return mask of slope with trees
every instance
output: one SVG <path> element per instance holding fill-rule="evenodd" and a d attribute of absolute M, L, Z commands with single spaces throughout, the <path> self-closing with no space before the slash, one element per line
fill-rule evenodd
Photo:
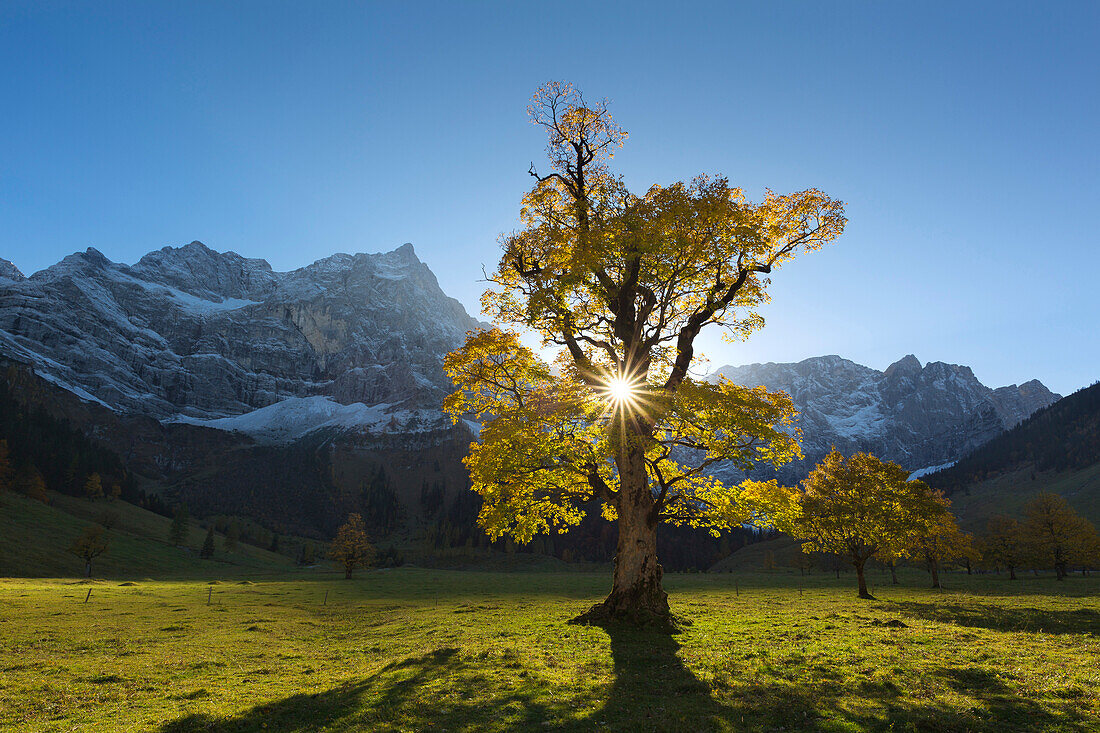
<path fill-rule="evenodd" d="M 954 466 L 924 477 L 929 483 L 950 493 L 966 489 L 969 485 L 1024 468 L 1038 472 L 1050 471 L 1057 472 L 1085 469 L 1100 462 L 1100 381 L 1074 393 L 1037 412 L 1010 430 L 998 436 L 960 460 Z"/>

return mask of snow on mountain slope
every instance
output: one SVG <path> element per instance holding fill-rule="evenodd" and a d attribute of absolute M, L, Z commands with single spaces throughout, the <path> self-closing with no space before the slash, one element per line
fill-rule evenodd
<path fill-rule="evenodd" d="M 911 473 L 909 477 L 909 480 L 917 479 L 929 474 L 949 468 L 955 464 L 955 460 L 947 463 L 934 466 L 928 466 L 917 470 Z"/>
<path fill-rule="evenodd" d="M 124 413 L 139 413 L 163 420 L 182 415 L 206 421 L 241 415 L 293 398 L 328 397 L 334 404 L 399 405 L 402 410 L 435 409 L 452 386 L 441 368 L 442 356 L 462 342 L 466 332 L 481 325 L 441 290 L 431 270 L 418 259 L 411 244 L 382 254 L 337 254 L 291 272 L 274 272 L 265 261 L 212 251 L 197 241 L 179 248 L 167 247 L 144 256 L 133 266 L 113 262 L 91 247 L 23 280 L 0 267 L 0 356 L 27 363 L 51 382 Z"/>
<path fill-rule="evenodd" d="M 266 444 L 281 444 L 292 443 L 318 431 L 325 430 L 339 432 L 362 431 L 376 434 L 389 431 L 420 432 L 443 426 L 443 414 L 436 410 L 402 410 L 388 404 L 366 405 L 359 403 L 343 405 L 323 395 L 305 398 L 291 398 L 238 416 L 206 420 L 182 416 L 171 421 L 248 434 L 258 442 Z"/>
<path fill-rule="evenodd" d="M 742 386 L 764 386 L 789 393 L 799 414 L 805 460 L 780 472 L 782 478 L 793 481 L 802 477 L 834 445 L 843 452 L 869 451 L 913 469 L 950 463 L 1059 397 L 1036 380 L 993 390 L 980 383 L 969 367 L 935 362 L 924 365 L 910 354 L 881 372 L 836 356 L 815 357 L 796 363 L 773 363 L 721 367 L 707 378 L 712 381 L 725 377 Z"/>

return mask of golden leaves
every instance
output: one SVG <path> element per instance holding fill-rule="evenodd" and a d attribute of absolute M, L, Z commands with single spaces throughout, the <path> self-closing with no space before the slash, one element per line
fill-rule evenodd
<path fill-rule="evenodd" d="M 455 421 L 468 414 L 482 421 L 481 441 L 466 458 L 474 488 L 485 500 L 480 522 L 494 537 L 507 531 L 523 541 L 538 532 L 564 529 L 580 520 L 582 504 L 598 499 L 608 517 L 619 509 L 618 470 L 631 454 L 634 464 L 623 473 L 646 480 L 623 493 L 637 498 L 650 488 L 661 519 L 716 530 L 735 526 L 753 515 L 738 498 L 739 490 L 716 481 L 706 469 L 721 459 L 746 469 L 762 463 L 777 466 L 801 456 L 790 397 L 732 385 L 699 383 L 686 378 L 695 359 L 694 339 L 709 324 L 725 329 L 730 338 L 744 339 L 764 325 L 757 309 L 768 300 L 769 275 L 791 258 L 835 239 L 844 229 L 843 205 L 814 189 L 780 196 L 770 191 L 756 204 L 723 176 L 701 176 L 633 195 L 606 165 L 626 137 L 602 101 L 590 104 L 571 84 L 551 81 L 537 91 L 528 110 L 533 122 L 546 128 L 551 169 L 545 176 L 530 168 L 536 182 L 521 204 L 522 229 L 501 238 L 502 255 L 481 306 L 499 324 L 534 330 L 546 345 L 565 347 L 557 371 L 544 364 L 510 332 L 498 329 L 469 335 L 465 346 L 448 356 L 444 366 L 458 388 L 444 406 Z M 614 378 L 629 380 L 632 388 L 609 400 L 607 387 Z"/>
<path fill-rule="evenodd" d="M 909 556 L 921 550 L 922 544 L 950 536 L 955 523 L 948 509 L 949 503 L 942 494 L 918 480 L 908 481 L 908 472 L 896 463 L 881 460 L 869 453 L 856 453 L 845 459 L 835 448 L 812 471 L 799 490 L 763 484 L 746 487 L 746 501 L 777 528 L 803 540 L 805 550 L 837 553 L 846 556 L 896 558 Z"/>

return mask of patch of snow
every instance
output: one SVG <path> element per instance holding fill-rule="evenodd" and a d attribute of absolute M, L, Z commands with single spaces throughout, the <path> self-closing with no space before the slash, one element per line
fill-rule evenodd
<path fill-rule="evenodd" d="M 851 439 L 876 435 L 880 432 L 880 428 L 885 419 L 878 404 L 873 403 L 867 405 L 848 415 L 824 414 L 825 419 L 836 434 Z"/>
<path fill-rule="evenodd" d="M 189 311 L 202 314 L 228 311 L 261 304 L 261 301 L 256 301 L 237 298 L 225 298 L 220 302 L 210 301 L 174 288 L 163 286 L 170 297 L 182 308 Z"/>
<path fill-rule="evenodd" d="M 113 407 L 78 386 L 70 384 L 55 376 L 46 372 L 36 370 L 36 374 L 43 379 L 72 393 L 84 401 L 96 403 L 113 411 L 117 411 Z"/>
<path fill-rule="evenodd" d="M 415 426 L 406 428 L 411 432 L 420 432 L 432 428 L 437 416 L 421 410 L 393 410 L 394 406 L 388 403 L 369 405 L 358 403 L 347 405 L 341 404 L 324 395 L 304 398 L 290 398 L 238 416 L 212 419 L 201 419 L 180 414 L 168 422 L 177 422 L 247 434 L 262 443 L 273 444 L 292 443 L 315 431 L 324 429 L 384 431 L 388 429 L 402 428 L 412 421 Z"/>
<path fill-rule="evenodd" d="M 954 460 L 950 462 L 938 465 L 925 467 L 912 472 L 909 477 L 909 480 L 913 480 L 935 472 L 949 468 L 956 464 Z"/>

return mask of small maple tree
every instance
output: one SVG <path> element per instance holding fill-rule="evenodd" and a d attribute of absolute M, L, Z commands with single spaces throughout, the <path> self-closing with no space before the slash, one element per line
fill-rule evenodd
<path fill-rule="evenodd" d="M 347 522 L 338 529 L 336 536 L 329 550 L 328 557 L 344 567 L 346 579 L 351 579 L 355 567 L 367 567 L 373 562 L 375 555 L 375 550 L 368 537 L 365 524 L 360 514 L 353 513 L 349 515 Z"/>

